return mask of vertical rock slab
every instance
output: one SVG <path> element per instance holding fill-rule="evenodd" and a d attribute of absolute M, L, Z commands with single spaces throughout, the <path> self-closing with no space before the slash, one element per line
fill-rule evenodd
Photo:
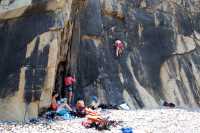
<path fill-rule="evenodd" d="M 199 42 L 198 36 L 199 32 L 198 18 L 200 10 L 198 8 L 200 4 L 196 1 L 191 2 L 187 0 L 183 2 L 178 1 L 150 0 L 141 1 L 135 0 L 134 2 L 131 0 L 124 1 L 118 0 L 102 0 L 94 2 L 94 1 L 87 0 L 83 10 L 80 13 L 82 17 L 80 20 L 81 25 L 80 29 L 81 33 L 80 54 L 79 53 L 80 59 L 78 63 L 78 70 L 79 84 L 77 87 L 81 94 L 88 100 L 91 95 L 98 95 L 101 101 L 116 104 L 126 102 L 133 108 L 154 108 L 159 106 L 161 100 L 171 101 L 178 105 L 188 107 L 198 107 L 198 96 L 197 92 L 199 88 L 197 79 L 195 84 L 190 80 L 185 80 L 189 77 L 193 76 L 198 77 L 199 74 L 192 72 L 188 73 L 187 67 L 183 67 L 184 62 L 191 62 L 188 60 L 195 60 L 199 58 L 197 53 Z M 118 58 L 114 56 L 114 49 L 112 45 L 117 38 L 124 42 L 126 47 L 123 56 Z M 182 73 L 182 79 L 184 76 L 184 81 L 179 82 L 173 81 L 168 85 L 166 74 L 170 79 L 176 79 L 176 75 L 170 73 Z M 198 63 L 192 63 L 196 71 L 198 71 Z M 177 92 L 169 91 L 170 88 L 177 88 Z M 178 63 L 176 67 L 172 60 L 175 58 Z M 181 71 L 177 71 L 177 67 L 181 67 Z M 91 10 L 95 8 L 97 9 L 95 11 Z M 187 56 L 188 54 L 192 54 L 192 56 Z M 96 32 L 101 30 L 101 33 Z M 168 67 L 170 63 L 170 69 Z M 184 86 L 179 84 L 185 84 Z"/>
<path fill-rule="evenodd" d="M 54 88 L 57 66 L 62 56 L 66 56 L 60 53 L 61 45 L 69 45 L 66 43 L 61 43 L 61 34 L 64 28 L 71 28 L 66 25 L 69 21 L 72 1 L 66 2 L 62 0 L 58 1 L 52 0 L 47 1 L 33 1 L 24 4 L 23 1 L 15 1 L 13 3 L 8 4 L 8 9 L 0 13 L 1 22 L 0 33 L 0 39 L 2 43 L 0 52 L 2 53 L 0 60 L 0 80 L 1 78 L 0 87 L 0 119 L 5 120 L 23 120 L 37 117 L 40 109 L 49 106 L 51 95 Z M 16 113 L 12 111 L 16 109 Z"/>

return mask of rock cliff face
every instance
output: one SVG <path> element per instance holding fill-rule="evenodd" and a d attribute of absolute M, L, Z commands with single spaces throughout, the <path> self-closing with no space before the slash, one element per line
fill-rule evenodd
<path fill-rule="evenodd" d="M 0 118 L 6 120 L 10 119 L 21 120 L 36 117 L 41 109 L 49 105 L 50 100 L 53 89 L 62 90 L 63 86 L 63 76 L 69 72 L 76 75 L 77 81 L 75 88 L 76 97 L 84 97 L 87 102 L 90 95 L 97 95 L 102 102 L 116 104 L 127 102 L 131 108 L 155 108 L 159 106 L 161 100 L 166 100 L 175 103 L 180 106 L 199 108 L 200 100 L 200 0 L 0 0 L 0 51 L 1 55 L 0 60 Z M 126 45 L 124 53 L 122 57 L 115 57 L 113 44 L 116 39 L 122 40 Z"/>
<path fill-rule="evenodd" d="M 57 0 L 42 1 L 40 0 L 19 0 L 13 1 L 1 0 L 1 9 L 0 39 L 1 43 L 0 50 L 1 55 L 0 60 L 0 89 L 0 119 L 12 119 L 21 120 L 29 118 L 36 117 L 40 108 L 48 106 L 50 101 L 52 91 L 54 87 L 56 76 L 57 67 L 59 63 L 67 60 L 67 55 L 69 51 L 68 42 L 71 37 L 73 24 L 72 19 L 74 14 L 71 14 L 73 1 Z"/>

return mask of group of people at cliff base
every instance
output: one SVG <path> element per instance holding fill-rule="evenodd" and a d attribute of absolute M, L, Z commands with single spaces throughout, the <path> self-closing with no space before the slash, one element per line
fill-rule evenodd
<path fill-rule="evenodd" d="M 93 96 L 91 99 L 91 104 L 87 107 L 86 108 L 84 100 L 80 99 L 79 98 L 73 106 L 72 101 L 74 95 L 73 92 L 73 86 L 76 81 L 76 80 L 75 76 L 71 76 L 69 75 L 64 78 L 64 82 L 65 86 L 64 89 L 65 97 L 60 99 L 59 98 L 59 93 L 55 91 L 53 92 L 51 102 L 49 109 L 49 110 L 45 115 L 45 116 L 47 119 L 56 120 L 66 120 L 73 119 L 77 117 L 82 118 L 87 118 L 87 120 L 82 122 L 82 125 L 86 127 L 87 128 L 94 127 L 99 130 L 108 129 L 111 127 L 109 126 L 114 126 L 118 123 L 115 121 L 109 120 L 106 118 L 105 118 L 96 110 L 94 110 L 98 108 L 109 109 L 117 109 L 117 106 L 115 106 L 107 104 L 100 104 L 97 102 L 98 100 L 96 96 Z"/>
<path fill-rule="evenodd" d="M 66 98 L 58 100 L 57 102 L 56 97 L 57 99 L 58 95 L 55 91 L 53 94 L 51 103 L 50 108 L 51 111 L 46 114 L 47 119 L 66 120 L 77 118 L 87 118 L 86 121 L 83 121 L 82 124 L 84 127 L 89 128 L 95 127 L 96 129 L 101 130 L 106 130 L 110 129 L 111 126 L 116 126 L 119 122 L 111 120 L 108 120 L 108 118 L 104 118 L 101 114 L 101 113 L 94 109 L 96 109 L 103 105 L 101 105 L 97 106 L 96 98 L 93 98 L 94 101 L 87 107 L 85 106 L 85 102 L 81 99 L 77 100 L 76 104 L 73 106 L 68 104 Z M 117 109 L 116 107 L 115 109 Z"/>
<path fill-rule="evenodd" d="M 105 129 L 109 129 L 110 126 L 114 126 L 118 123 L 116 121 L 112 121 L 107 119 L 102 116 L 101 115 L 96 109 L 100 108 L 103 109 L 119 109 L 130 110 L 130 109 L 126 103 L 124 103 L 120 105 L 102 104 L 98 103 L 99 102 L 96 96 L 92 96 L 91 101 L 91 103 L 86 107 L 83 99 L 78 99 L 74 105 L 72 103 L 73 95 L 74 97 L 73 91 L 73 87 L 76 81 L 76 80 L 75 76 L 69 75 L 63 78 L 64 82 L 64 93 L 65 97 L 60 99 L 58 99 L 59 95 L 59 93 L 55 91 L 53 92 L 50 107 L 50 111 L 45 116 L 49 119 L 59 119 L 66 120 L 73 119 L 77 117 L 84 118 L 82 117 L 87 118 L 87 121 L 85 121 L 81 124 L 87 128 L 91 127 L 95 127 L 95 128 L 100 130 Z M 116 57 L 121 56 L 122 56 L 124 49 L 124 45 L 122 41 L 120 40 L 116 40 L 114 44 Z M 168 107 L 176 106 L 169 103 L 165 102 L 162 106 L 170 106 Z"/>

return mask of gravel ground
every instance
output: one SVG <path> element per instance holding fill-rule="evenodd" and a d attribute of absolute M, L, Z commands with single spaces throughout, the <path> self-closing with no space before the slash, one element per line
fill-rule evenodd
<path fill-rule="evenodd" d="M 102 113 L 105 117 L 109 116 L 111 120 L 124 121 L 116 127 L 112 127 L 110 131 L 100 131 L 107 133 L 111 132 L 114 133 L 120 133 L 122 127 L 132 127 L 134 133 L 200 133 L 200 110 L 195 111 L 183 109 L 155 109 L 151 110 L 138 110 L 132 111 L 112 110 L 102 111 Z M 80 123 L 86 119 L 74 119 L 76 120 L 60 121 L 52 121 L 48 122 L 43 120 L 36 124 L 31 124 L 29 123 L 23 124 L 11 122 L 0 122 L 0 133 L 35 133 L 39 132 L 42 133 L 46 132 L 51 133 L 93 133 L 100 132 L 94 129 L 88 129 L 84 128 Z"/>

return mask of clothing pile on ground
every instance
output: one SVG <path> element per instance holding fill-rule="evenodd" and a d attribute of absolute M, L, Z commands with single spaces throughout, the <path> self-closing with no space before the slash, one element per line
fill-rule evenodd
<path fill-rule="evenodd" d="M 108 118 L 100 119 L 96 118 L 94 119 L 88 118 L 86 121 L 82 122 L 82 125 L 87 128 L 94 128 L 98 130 L 110 130 L 111 127 L 115 127 L 121 123 L 121 121 L 109 120 Z"/>
<path fill-rule="evenodd" d="M 171 108 L 175 108 L 176 105 L 175 104 L 170 102 L 164 101 L 163 106 L 170 107 Z"/>

